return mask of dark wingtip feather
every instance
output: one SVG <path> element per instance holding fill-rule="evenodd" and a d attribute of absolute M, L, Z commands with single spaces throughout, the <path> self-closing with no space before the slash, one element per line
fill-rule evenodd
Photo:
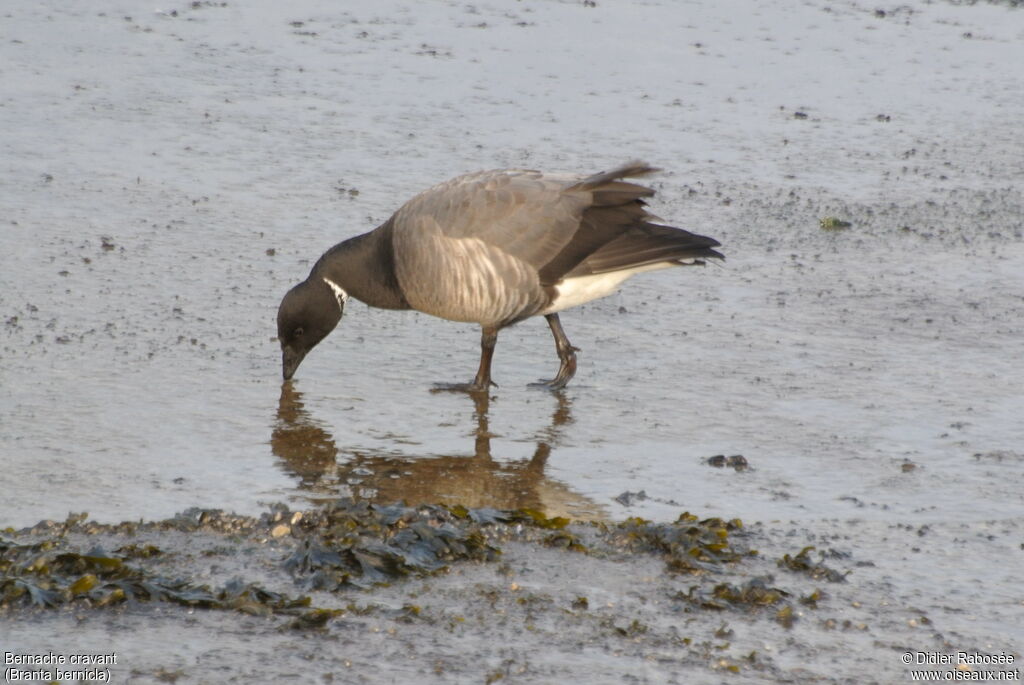
<path fill-rule="evenodd" d="M 575 276 L 629 269 L 653 263 L 696 260 L 699 264 L 705 259 L 723 259 L 723 255 L 712 248 L 721 246 L 717 240 L 651 221 L 660 221 L 648 212 L 642 198 L 654 196 L 654 189 L 619 179 L 652 174 L 658 170 L 641 161 L 634 161 L 612 170 L 593 175 L 566 188 L 567 192 L 582 191 L 590 193 L 589 206 L 584 209 L 579 228 L 569 243 L 553 258 L 539 270 L 541 284 L 550 285 L 567 276 Z"/>
<path fill-rule="evenodd" d="M 621 178 L 640 177 L 658 172 L 660 169 L 651 166 L 641 160 L 634 160 L 609 171 L 600 172 L 580 181 L 572 186 L 572 189 L 591 190 Z"/>

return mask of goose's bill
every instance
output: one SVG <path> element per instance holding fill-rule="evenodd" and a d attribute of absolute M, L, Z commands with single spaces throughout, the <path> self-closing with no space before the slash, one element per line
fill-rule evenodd
<path fill-rule="evenodd" d="M 290 347 L 284 347 L 282 350 L 282 367 L 283 379 L 286 381 L 291 379 L 301 363 L 305 356 L 305 352 L 299 352 Z"/>

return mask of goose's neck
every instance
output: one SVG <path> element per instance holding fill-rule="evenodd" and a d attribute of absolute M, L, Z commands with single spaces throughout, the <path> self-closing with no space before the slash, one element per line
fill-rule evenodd
<path fill-rule="evenodd" d="M 390 309 L 410 309 L 409 305 L 402 293 L 396 277 L 391 232 L 391 219 L 377 229 L 342 242 L 329 249 L 314 266 L 309 280 L 322 280 L 334 290 L 336 296 L 341 297 L 340 291 L 371 306 Z"/>

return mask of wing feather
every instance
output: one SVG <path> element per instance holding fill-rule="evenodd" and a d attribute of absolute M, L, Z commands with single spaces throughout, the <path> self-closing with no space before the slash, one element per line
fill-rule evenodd
<path fill-rule="evenodd" d="M 606 244 L 589 256 L 568 273 L 566 277 L 575 277 L 621 270 L 666 261 L 693 260 L 699 261 L 709 258 L 724 258 L 722 254 L 712 248 L 720 246 L 719 241 L 677 228 L 642 222 Z"/>
<path fill-rule="evenodd" d="M 568 184 L 566 177 L 552 176 L 535 171 L 497 170 L 465 175 L 429 189 L 406 203 L 396 215 L 401 232 L 415 216 L 428 215 L 434 219 L 444 235 L 451 238 L 473 238 L 537 268 L 544 264 L 568 242 L 576 231 L 588 198 L 563 192 Z"/>
<path fill-rule="evenodd" d="M 721 256 L 712 249 L 718 242 L 680 229 L 650 223 L 658 219 L 646 211 L 645 199 L 655 194 L 651 188 L 622 180 L 657 171 L 643 162 L 633 162 L 584 178 L 522 170 L 495 170 L 464 175 L 430 188 L 408 201 L 392 216 L 396 274 L 405 297 L 414 308 L 450 319 L 504 325 L 541 312 L 555 295 L 554 286 L 566 277 L 611 271 L 667 260 Z"/>

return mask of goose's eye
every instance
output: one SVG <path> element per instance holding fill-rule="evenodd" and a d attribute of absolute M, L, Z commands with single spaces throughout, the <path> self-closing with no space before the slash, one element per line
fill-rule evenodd
<path fill-rule="evenodd" d="M 297 327 L 293 332 L 293 337 L 300 337 L 304 334 L 304 330 L 303 327 Z"/>

